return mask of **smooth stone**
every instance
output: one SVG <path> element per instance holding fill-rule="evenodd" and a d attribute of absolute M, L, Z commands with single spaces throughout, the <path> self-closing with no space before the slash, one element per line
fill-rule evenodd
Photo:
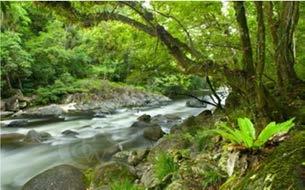
<path fill-rule="evenodd" d="M 31 179 L 23 186 L 22 190 L 86 190 L 85 179 L 85 177 L 81 171 L 77 168 L 73 166 L 69 165 L 61 165 L 54 167 L 43 172 L 37 175 Z"/>
<path fill-rule="evenodd" d="M 160 126 L 155 126 L 153 127 L 149 127 L 144 129 L 143 134 L 143 136 L 147 139 L 151 140 L 156 141 L 161 138 L 164 134 L 164 133 L 161 128 Z"/>

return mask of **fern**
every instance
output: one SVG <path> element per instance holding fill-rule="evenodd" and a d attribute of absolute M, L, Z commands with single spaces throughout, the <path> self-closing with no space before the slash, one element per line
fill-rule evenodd
<path fill-rule="evenodd" d="M 218 128 L 219 129 L 211 130 L 218 134 L 232 142 L 232 143 L 242 145 L 247 148 L 260 148 L 269 140 L 273 137 L 280 134 L 284 134 L 288 132 L 294 125 L 293 120 L 295 119 L 293 118 L 282 123 L 277 124 L 274 122 L 269 123 L 258 136 L 256 139 L 256 131 L 250 119 L 246 118 L 238 118 L 238 123 L 239 129 L 232 129 L 225 124 L 226 123 L 221 123 Z"/>
<path fill-rule="evenodd" d="M 258 137 L 254 144 L 255 147 L 260 147 L 266 143 L 269 139 L 276 135 L 287 133 L 294 125 L 293 120 L 294 122 L 294 118 L 291 118 L 285 122 L 277 124 L 274 122 L 269 123 L 263 130 Z"/>

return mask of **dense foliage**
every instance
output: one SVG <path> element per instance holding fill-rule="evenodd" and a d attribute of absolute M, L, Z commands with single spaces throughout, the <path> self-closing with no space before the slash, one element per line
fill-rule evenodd
<path fill-rule="evenodd" d="M 44 104 L 60 100 L 62 94 L 73 93 L 73 81 L 90 78 L 98 80 L 103 79 L 142 87 L 169 95 L 191 93 L 200 94 L 202 89 L 213 86 L 227 85 L 246 107 L 259 118 L 265 118 L 263 124 L 271 120 L 288 118 L 289 113 L 296 105 L 293 101 L 302 99 L 304 86 L 304 45 L 304 3 L 272 2 L 265 3 L 241 2 L 235 3 L 225 2 L 112 2 L 1 2 L 1 97 L 6 98 L 11 96 L 19 89 L 26 95 L 45 95 L 40 102 Z M 207 86 L 207 76 L 212 80 L 211 84 Z M 269 94 L 278 94 L 275 98 Z M 297 93 L 293 92 L 296 87 Z"/>

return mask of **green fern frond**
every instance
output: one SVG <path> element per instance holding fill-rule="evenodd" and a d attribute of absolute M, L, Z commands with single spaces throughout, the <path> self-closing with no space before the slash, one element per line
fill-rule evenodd
<path fill-rule="evenodd" d="M 287 133 L 294 125 L 293 121 L 294 121 L 295 118 L 291 118 L 291 119 L 282 123 L 277 124 L 274 122 L 269 123 L 262 131 L 258 137 L 254 144 L 255 147 L 260 147 L 264 144 L 271 138 L 276 135 L 283 133 Z"/>

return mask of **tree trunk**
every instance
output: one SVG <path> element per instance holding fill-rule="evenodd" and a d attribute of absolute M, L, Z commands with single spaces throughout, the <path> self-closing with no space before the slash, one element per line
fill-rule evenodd
<path fill-rule="evenodd" d="M 9 89 L 12 90 L 13 89 L 11 83 L 11 81 L 9 75 L 6 75 L 6 79 Z"/>
<path fill-rule="evenodd" d="M 278 14 L 278 19 L 276 19 L 273 13 L 274 10 L 272 2 L 269 2 L 267 11 L 269 24 L 273 43 L 274 47 L 274 57 L 277 67 L 277 79 L 278 77 L 277 84 L 279 89 L 283 97 L 286 97 L 288 92 L 292 90 L 292 85 L 299 83 L 299 81 L 296 75 L 294 68 L 295 59 L 293 35 L 298 22 L 299 14 L 299 2 L 289 1 L 291 2 L 282 2 Z"/>
<path fill-rule="evenodd" d="M 256 59 L 255 77 L 256 107 L 256 114 L 259 119 L 257 120 L 260 121 L 260 126 L 265 126 L 268 121 L 268 118 L 270 118 L 270 110 L 268 106 L 268 103 L 266 90 L 263 84 L 262 77 L 264 72 L 265 62 L 265 28 L 264 19 L 263 6 L 263 2 L 259 1 L 255 1 L 255 5 L 257 13 L 257 38 Z"/>
<path fill-rule="evenodd" d="M 234 1 L 234 6 L 236 17 L 236 19 L 238 23 L 240 33 L 241 45 L 242 45 L 243 57 L 244 71 L 246 71 L 248 76 L 248 78 L 250 78 L 254 76 L 254 67 L 252 54 L 252 49 L 249 32 L 246 16 L 244 5 L 244 3 L 240 1 L 236 1 L 235 3 Z"/>

